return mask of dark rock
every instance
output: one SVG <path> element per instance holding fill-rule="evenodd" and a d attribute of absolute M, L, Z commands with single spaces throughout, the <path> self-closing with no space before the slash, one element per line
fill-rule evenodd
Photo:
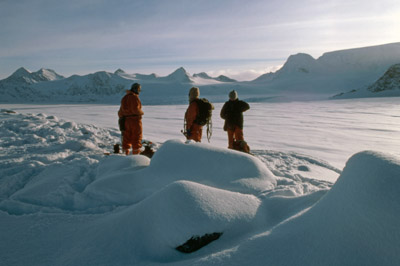
<path fill-rule="evenodd" d="M 201 236 L 194 236 L 192 237 L 187 241 L 183 244 L 175 248 L 177 250 L 184 253 L 191 253 L 196 251 L 214 241 L 218 239 L 222 234 L 222 233 L 215 232 L 217 233 L 207 234 L 206 234 L 200 237 Z"/>

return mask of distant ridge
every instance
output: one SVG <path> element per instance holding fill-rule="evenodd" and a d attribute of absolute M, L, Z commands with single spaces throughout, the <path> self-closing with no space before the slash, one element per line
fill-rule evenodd
<path fill-rule="evenodd" d="M 21 68 L 17 69 L 12 75 L 5 79 L 5 81 L 10 82 L 15 82 L 22 83 L 31 84 L 48 81 L 53 81 L 58 80 L 66 78 L 65 77 L 56 73 L 54 70 L 41 68 L 41 69 L 35 72 L 31 72 L 22 66 Z"/>
<path fill-rule="evenodd" d="M 392 43 L 383 45 L 327 52 L 317 59 L 305 53 L 299 53 L 289 56 L 285 64 L 278 71 L 264 74 L 252 81 L 240 82 L 223 75 L 212 77 L 204 72 L 191 75 L 181 66 L 167 76 L 159 76 L 155 74 L 130 74 L 119 68 L 114 72 L 99 71 L 91 74 L 81 76 L 75 75 L 66 78 L 52 70 L 43 68 L 35 72 L 31 72 L 23 67 L 16 70 L 12 75 L 0 81 L 0 102 L 16 103 L 31 102 L 61 103 L 66 102 L 89 102 L 118 103 L 121 97 L 134 81 L 143 84 L 142 98 L 144 103 L 159 104 L 169 104 L 186 103 L 188 89 L 192 86 L 198 86 L 201 90 L 201 94 L 215 101 L 225 101 L 229 91 L 235 89 L 241 97 L 245 95 L 248 99 L 267 99 L 292 100 L 327 99 L 333 95 L 346 91 L 354 91 L 368 87 L 382 77 L 389 67 L 400 63 L 400 43 Z M 393 96 L 391 92 L 382 95 Z"/>

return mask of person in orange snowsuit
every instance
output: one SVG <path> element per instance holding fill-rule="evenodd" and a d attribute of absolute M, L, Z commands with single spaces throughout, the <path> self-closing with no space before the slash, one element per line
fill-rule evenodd
<path fill-rule="evenodd" d="M 195 121 L 199 113 L 199 109 L 198 105 L 196 101 L 199 98 L 200 94 L 199 88 L 195 87 L 192 87 L 189 92 L 189 105 L 187 109 L 185 114 L 186 126 L 185 130 L 186 130 L 185 134 L 187 139 L 189 140 L 193 140 L 197 142 L 201 142 L 202 134 L 202 130 L 203 126 L 200 125 L 195 123 Z"/>
<path fill-rule="evenodd" d="M 125 95 L 122 99 L 120 108 L 118 113 L 119 118 L 123 118 L 125 120 L 123 124 L 124 129 L 122 132 L 122 148 L 126 155 L 129 155 L 130 151 L 130 148 L 132 148 L 132 154 L 140 154 L 140 150 L 142 146 L 142 123 L 141 119 L 143 114 L 141 102 L 139 98 L 139 94 L 141 90 L 141 84 L 135 83 L 131 86 L 131 90 L 127 90 Z"/>
<path fill-rule="evenodd" d="M 228 137 L 228 148 L 233 149 L 235 141 L 244 141 L 243 132 L 243 112 L 247 111 L 250 107 L 248 103 L 245 102 L 238 99 L 238 96 L 235 90 L 234 90 L 229 93 L 229 101 L 225 102 L 222 109 L 220 114 L 221 118 L 225 120 L 224 126 L 224 130 L 227 131 Z"/>

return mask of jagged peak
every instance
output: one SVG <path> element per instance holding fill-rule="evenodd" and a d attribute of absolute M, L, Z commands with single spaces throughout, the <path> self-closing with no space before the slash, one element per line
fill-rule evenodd
<path fill-rule="evenodd" d="M 30 71 L 23 67 L 21 67 L 17 69 L 11 76 L 23 76 L 30 75 L 31 73 Z"/>
<path fill-rule="evenodd" d="M 213 78 L 206 73 L 204 72 L 200 72 L 202 73 L 193 74 L 193 77 L 197 77 L 205 79 L 211 79 Z"/>
<path fill-rule="evenodd" d="M 181 67 L 177 69 L 169 75 L 169 76 L 177 74 L 183 74 L 188 75 L 188 72 L 182 67 Z"/>
<path fill-rule="evenodd" d="M 400 89 L 400 64 L 396 64 L 394 65 L 393 65 L 385 72 L 383 76 L 378 79 L 375 83 L 368 87 L 368 90 L 374 92 L 378 92 L 386 90 Z"/>
<path fill-rule="evenodd" d="M 39 70 L 34 73 L 48 73 L 48 72 L 52 73 L 56 73 L 54 70 L 50 69 L 40 68 Z"/>
<path fill-rule="evenodd" d="M 192 83 L 194 81 L 192 81 L 190 76 L 188 72 L 182 67 L 180 67 L 172 73 L 165 78 L 170 79 L 182 82 L 188 83 Z"/>
<path fill-rule="evenodd" d="M 33 78 L 37 81 L 49 81 L 62 79 L 65 77 L 61 75 L 60 75 L 54 71 L 55 70 L 42 68 L 37 71 L 32 73 L 31 73 Z"/>
<path fill-rule="evenodd" d="M 126 72 L 120 68 L 118 69 L 113 73 L 116 74 L 126 74 Z"/>

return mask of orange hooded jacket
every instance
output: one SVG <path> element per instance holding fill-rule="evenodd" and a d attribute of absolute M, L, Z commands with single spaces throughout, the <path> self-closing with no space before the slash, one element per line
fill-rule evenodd
<path fill-rule="evenodd" d="M 138 94 L 131 91 L 127 91 L 125 96 L 121 99 L 121 105 L 117 115 L 120 117 L 125 117 L 125 131 L 123 131 L 122 140 L 122 147 L 124 151 L 128 154 L 131 147 L 132 147 L 132 154 L 139 154 L 142 146 L 142 125 L 141 118 L 143 114 L 141 102 L 139 98 Z"/>

